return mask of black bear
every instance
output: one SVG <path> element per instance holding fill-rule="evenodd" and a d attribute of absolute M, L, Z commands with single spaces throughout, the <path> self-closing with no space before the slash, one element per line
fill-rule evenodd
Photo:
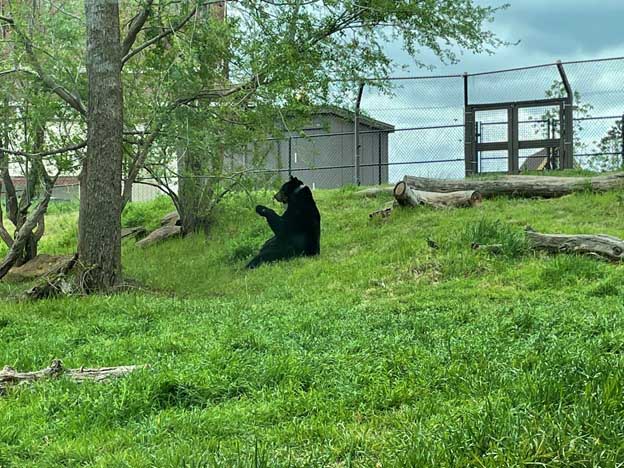
<path fill-rule="evenodd" d="M 291 258 L 297 256 L 311 256 L 320 254 L 320 214 L 313 198 L 311 190 L 295 177 L 291 176 L 289 181 L 284 184 L 274 197 L 277 201 L 287 204 L 286 210 L 282 216 L 278 215 L 274 210 L 261 205 L 256 206 L 256 212 L 267 219 L 269 225 L 275 235 L 264 244 L 257 256 L 247 264 L 247 268 L 256 268 L 262 263 Z"/>

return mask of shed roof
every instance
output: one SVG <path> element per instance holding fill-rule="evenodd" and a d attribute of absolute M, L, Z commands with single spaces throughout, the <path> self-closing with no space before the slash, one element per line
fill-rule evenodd
<path fill-rule="evenodd" d="M 533 154 L 527 157 L 523 164 L 522 164 L 519 171 L 537 171 L 544 170 L 548 163 L 548 150 L 544 148 Z"/>
<path fill-rule="evenodd" d="M 355 112 L 336 106 L 321 106 L 313 113 L 316 115 L 333 115 L 349 121 L 349 122 L 353 122 L 355 118 Z M 372 118 L 362 114 L 360 114 L 359 119 L 361 123 L 370 127 L 373 129 L 382 130 L 392 132 L 395 130 L 395 126 Z"/>

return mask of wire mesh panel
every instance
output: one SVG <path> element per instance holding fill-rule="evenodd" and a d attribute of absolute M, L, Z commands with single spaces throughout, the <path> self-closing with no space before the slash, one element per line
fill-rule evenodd
<path fill-rule="evenodd" d="M 464 161 L 463 157 L 464 143 L 464 129 L 463 125 L 446 126 L 398 130 L 391 134 L 389 138 L 390 153 L 389 174 L 389 181 L 395 182 L 401 179 L 406 175 L 437 178 L 462 178 L 464 171 Z"/>
<path fill-rule="evenodd" d="M 478 73 L 469 76 L 468 85 L 468 96 L 471 104 L 490 104 L 494 103 L 536 100 L 552 97 L 549 92 L 554 86 L 558 89 L 561 79 L 555 64 L 546 65 L 515 69 L 506 71 Z"/>
<path fill-rule="evenodd" d="M 389 182 L 395 182 L 407 174 L 411 175 L 431 177 L 463 177 L 463 151 L 464 145 L 463 122 L 464 102 L 463 79 L 460 75 L 443 77 L 390 80 L 390 90 L 382 91 L 372 84 L 365 87 L 361 107 L 364 114 L 394 126 L 394 131 L 388 136 L 388 150 L 387 173 Z"/>
<path fill-rule="evenodd" d="M 570 62 L 564 63 L 565 70 L 575 95 L 574 148 L 576 163 L 581 167 L 594 170 L 613 170 L 622 168 L 623 163 L 622 159 L 624 144 L 622 137 L 621 124 L 624 111 L 624 58 L 617 59 Z"/>
<path fill-rule="evenodd" d="M 560 110 L 558 106 L 541 106 L 537 107 L 522 107 L 518 109 L 518 140 L 525 141 L 551 139 L 555 139 L 560 137 L 559 118 L 559 112 Z"/>
<path fill-rule="evenodd" d="M 498 150 L 494 151 L 481 151 L 478 155 L 479 173 L 498 173 L 507 171 L 509 154 L 508 156 L 508 151 L 504 150 Z"/>
<path fill-rule="evenodd" d="M 266 169 L 280 180 L 285 179 L 290 171 L 313 187 L 332 188 L 359 182 L 364 185 L 395 182 L 407 174 L 419 176 L 443 178 L 461 178 L 465 175 L 468 144 L 465 140 L 464 114 L 466 101 L 477 110 L 474 114 L 476 144 L 499 143 L 476 151 L 476 173 L 503 172 L 510 170 L 510 148 L 504 149 L 512 132 L 517 145 L 512 148 L 513 172 L 557 169 L 563 159 L 559 153 L 570 154 L 569 147 L 565 146 L 563 110 L 569 110 L 566 90 L 557 63 L 492 72 L 436 77 L 391 78 L 385 83 L 368 82 L 364 87 L 359 118 L 355 114 L 358 83 L 353 83 L 352 105 L 344 109 L 339 118 L 323 128 L 307 128 L 303 137 L 296 134 L 274 143 L 267 154 Z M 573 149 L 575 166 L 596 170 L 612 170 L 624 167 L 624 138 L 622 134 L 624 107 L 624 57 L 614 59 L 563 63 L 562 68 L 573 90 Z M 360 121 L 358 129 L 359 157 L 356 153 L 355 121 Z M 510 108 L 490 109 L 496 104 L 509 104 Z M 517 113 L 510 128 L 510 112 Z M 490 108 L 479 111 L 479 104 Z M 526 105 L 529 100 L 537 107 Z"/>

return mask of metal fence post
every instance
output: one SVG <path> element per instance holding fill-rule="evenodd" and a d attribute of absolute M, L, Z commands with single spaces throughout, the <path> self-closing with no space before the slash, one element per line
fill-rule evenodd
<path fill-rule="evenodd" d="M 621 164 L 624 169 L 624 115 L 623 113 L 621 120 L 621 124 L 620 128 L 621 134 Z"/>
<path fill-rule="evenodd" d="M 463 77 L 464 99 L 464 146 L 465 177 L 468 177 L 477 173 L 476 152 L 476 130 L 475 113 L 469 105 L 468 86 L 468 74 L 464 72 Z"/>
<path fill-rule="evenodd" d="M 378 184 L 381 185 L 382 183 L 382 132 L 378 132 L 377 134 L 378 140 Z M 623 149 L 624 147 L 624 142 L 623 144 Z"/>
<path fill-rule="evenodd" d="M 357 186 L 361 185 L 361 176 L 360 172 L 361 154 L 359 127 L 360 108 L 363 91 L 364 87 L 364 83 L 360 83 L 358 91 L 355 109 L 354 122 L 354 182 Z"/>
<path fill-rule="evenodd" d="M 556 64 L 564 86 L 567 96 L 566 102 L 564 108 L 564 125 L 560 127 L 560 131 L 564 131 L 564 152 L 561 169 L 572 169 L 574 166 L 574 134 L 573 136 L 574 129 L 573 120 L 574 98 L 573 91 L 569 82 L 562 62 L 559 59 Z"/>
<path fill-rule="evenodd" d="M 292 136 L 289 136 L 288 145 L 288 172 L 289 176 L 292 176 Z"/>

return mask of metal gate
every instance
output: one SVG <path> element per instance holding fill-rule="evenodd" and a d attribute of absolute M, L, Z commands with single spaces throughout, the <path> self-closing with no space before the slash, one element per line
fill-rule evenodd
<path fill-rule="evenodd" d="M 554 98 L 525 101 L 490 103 L 484 104 L 468 104 L 467 83 L 465 85 L 465 175 L 469 176 L 489 172 L 506 172 L 510 174 L 516 174 L 538 166 L 525 163 L 532 158 L 541 158 L 544 162 L 542 169 L 568 169 L 574 167 L 573 140 L 573 93 L 562 66 L 558 62 L 558 67 L 567 96 L 563 98 Z M 522 119 L 519 113 L 530 114 L 529 110 L 542 107 L 547 115 L 556 117 L 538 121 Z M 530 138 L 522 131 L 527 124 L 535 126 L 539 122 L 547 126 L 538 138 Z M 495 170 L 487 170 L 485 162 L 493 160 L 506 160 L 506 169 L 501 165 L 494 165 Z M 491 139 L 484 138 L 484 130 L 488 125 L 499 129 Z M 480 118 L 481 114 L 497 115 L 494 121 Z M 538 153 L 526 155 L 523 151 L 541 149 Z M 521 165 L 521 158 L 526 162 Z M 491 152 L 496 155 L 488 157 Z"/>

